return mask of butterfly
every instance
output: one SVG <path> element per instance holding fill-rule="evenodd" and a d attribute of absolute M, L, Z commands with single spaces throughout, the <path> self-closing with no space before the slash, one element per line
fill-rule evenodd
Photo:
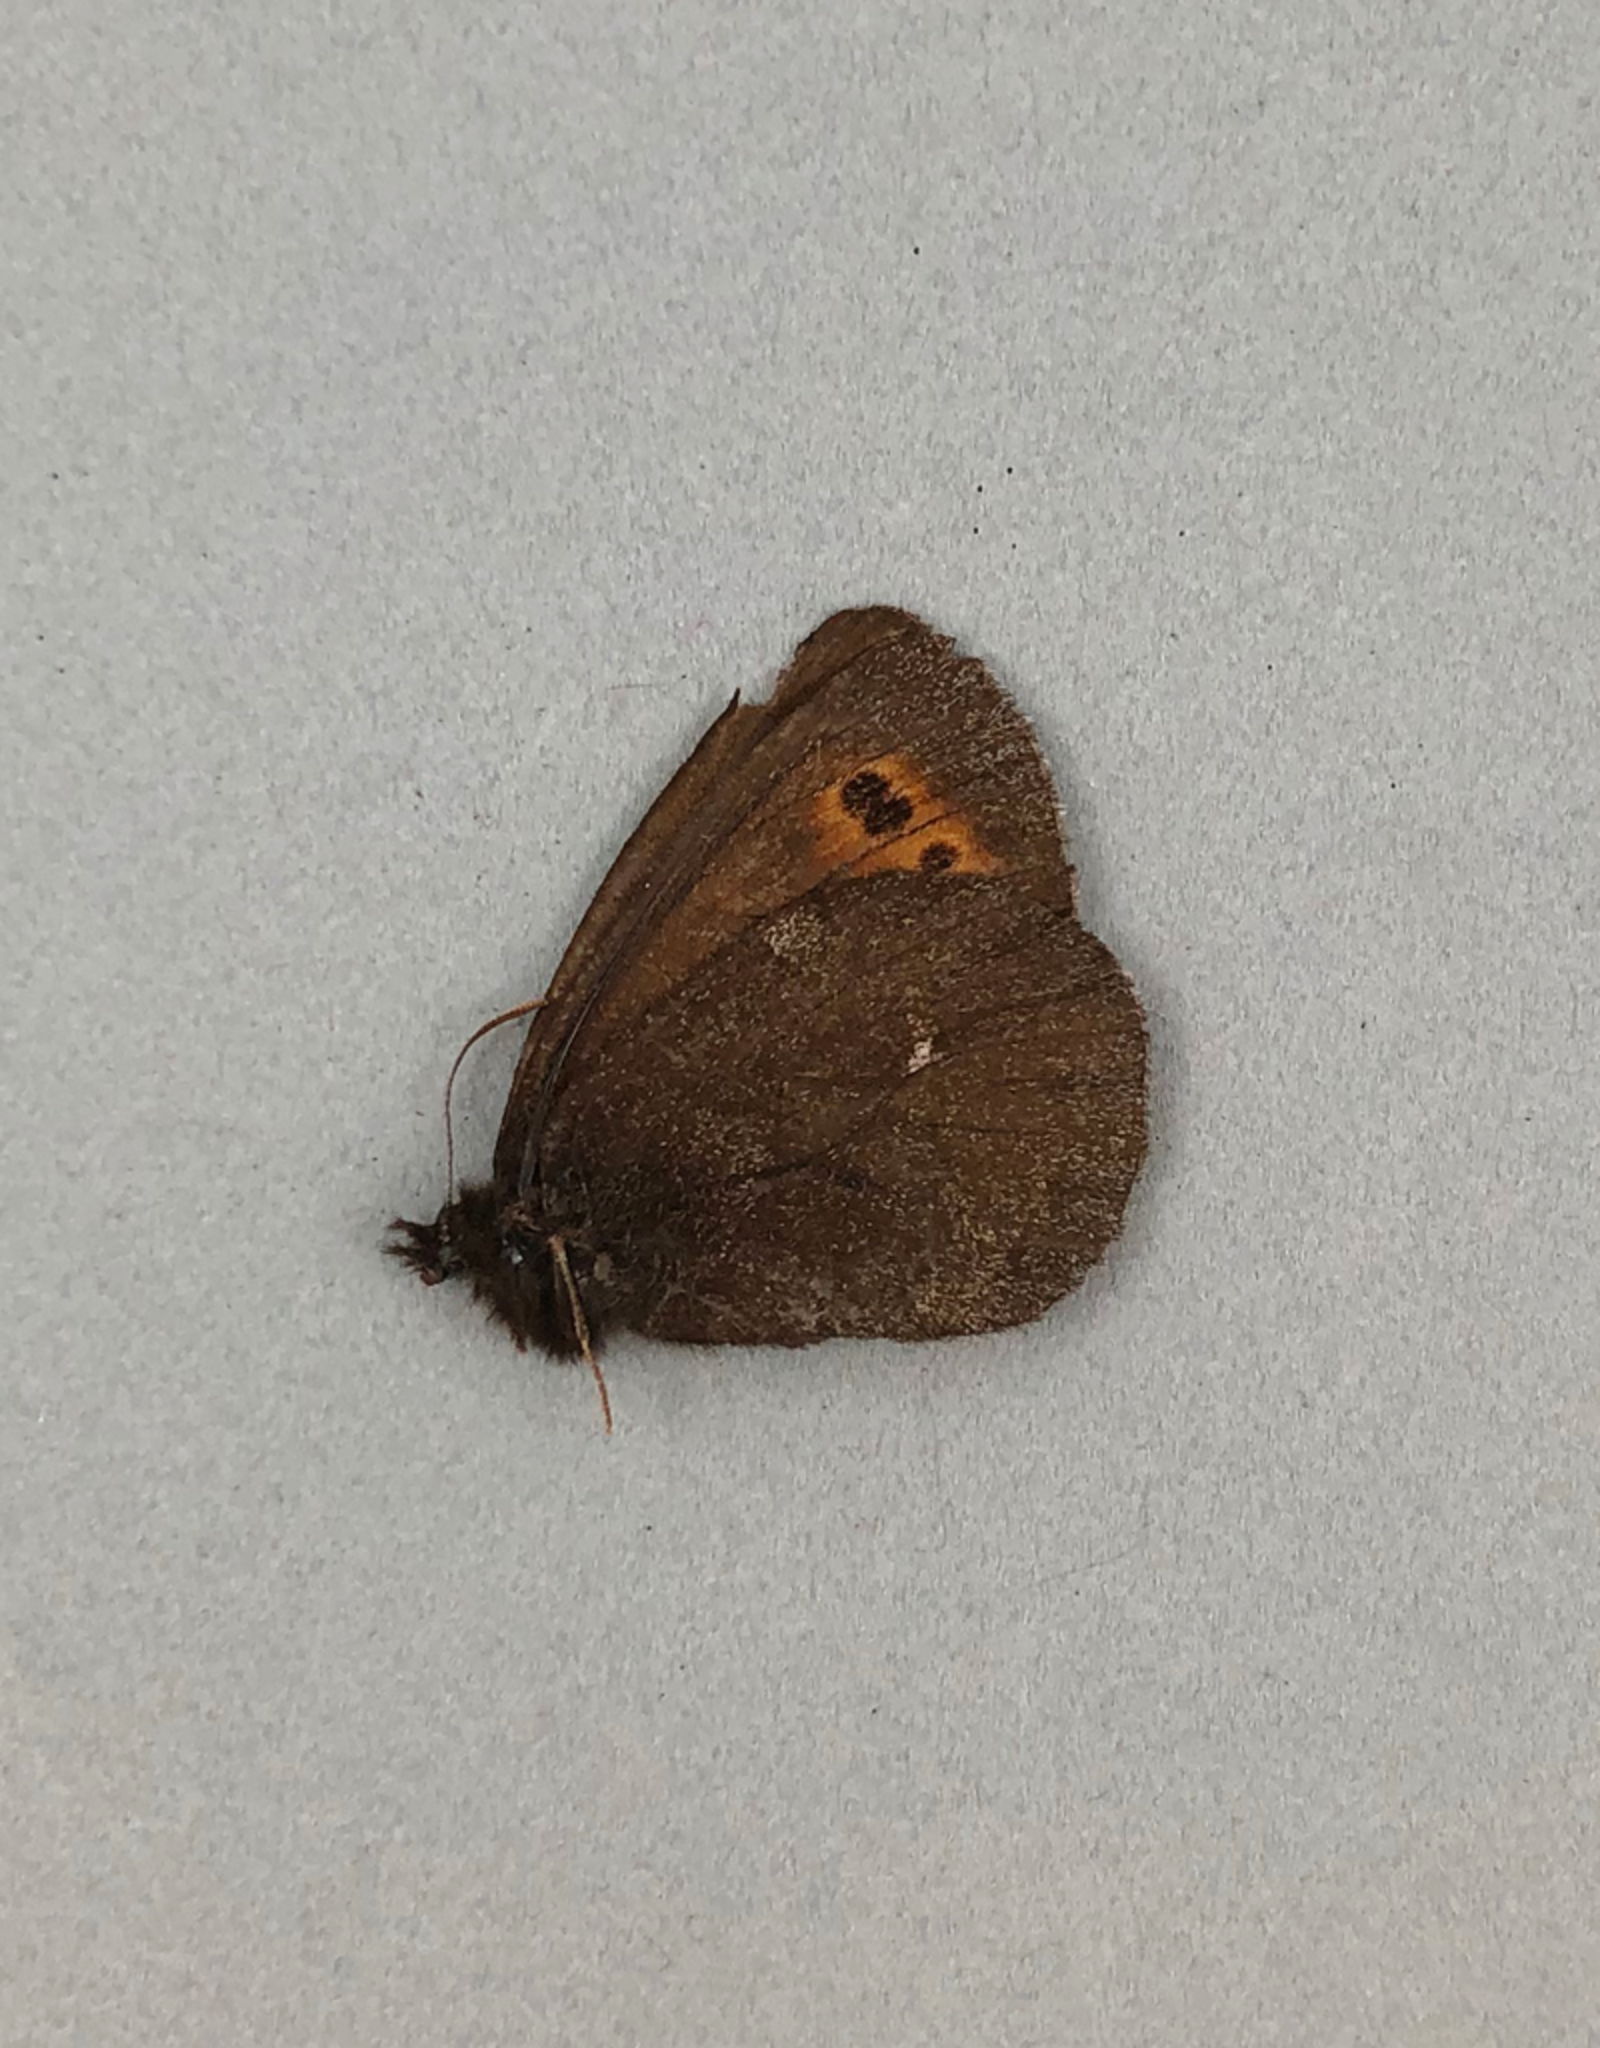
<path fill-rule="evenodd" d="M 589 1361 L 611 1420 L 597 1355 L 604 1333 L 619 1327 L 671 1342 L 800 1346 L 835 1337 L 933 1339 L 1033 1320 L 1080 1281 L 1115 1238 L 1146 1149 L 1146 1029 L 1137 996 L 1110 951 L 1079 923 L 1054 790 L 1029 724 L 981 664 L 908 612 L 879 606 L 835 613 L 798 647 L 765 703 L 732 701 L 664 789 L 603 880 L 544 997 L 507 1015 L 532 1013 L 486 1181 L 453 1191 L 432 1222 L 396 1221 L 388 1249 L 431 1284 L 460 1274 L 519 1344 Z"/>

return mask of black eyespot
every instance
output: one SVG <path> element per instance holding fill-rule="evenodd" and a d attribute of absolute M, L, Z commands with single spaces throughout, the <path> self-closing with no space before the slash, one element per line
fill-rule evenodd
<path fill-rule="evenodd" d="M 873 771 L 864 770 L 851 777 L 841 789 L 841 802 L 846 811 L 855 816 L 861 816 L 887 794 L 889 785 L 883 776 Z"/>
<path fill-rule="evenodd" d="M 958 857 L 956 848 L 947 842 L 937 841 L 924 848 L 919 857 L 918 864 L 922 870 L 933 872 L 945 870 L 954 866 Z"/>
<path fill-rule="evenodd" d="M 840 794 L 841 803 L 847 812 L 858 818 L 866 831 L 876 837 L 901 829 L 912 818 L 914 807 L 910 799 L 893 792 L 886 778 L 874 771 L 862 770 L 844 784 Z"/>

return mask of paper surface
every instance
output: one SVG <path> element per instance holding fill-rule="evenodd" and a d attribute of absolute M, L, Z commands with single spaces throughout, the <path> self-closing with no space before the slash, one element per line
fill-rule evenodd
<path fill-rule="evenodd" d="M 141 3 L 102 30 L 42 16 L 8 70 L 5 782 L 7 1501 L 7 2040 L 112 2043 L 1172 2044 L 1584 2042 L 1600 2007 L 1595 1749 L 1600 1314 L 1596 352 L 1592 13 L 1464 7 L 1410 26 L 1392 12 L 995 9 L 608 8 L 238 16 Z M 477 1021 L 537 992 L 647 799 L 736 688 L 760 695 L 798 637 L 843 603 L 914 607 L 986 659 L 1035 725 L 1060 785 L 1088 922 L 1128 965 L 1152 1022 L 1154 1148 L 1120 1247 L 1083 1292 L 1033 1329 L 934 1349 L 683 1355 L 623 1337 L 606 1358 L 619 1433 L 605 1442 L 588 1376 L 516 1354 L 456 1290 L 422 1291 L 377 1255 L 383 1223 L 440 1201 L 444 1072 Z M 460 1089 L 462 1168 L 486 1164 L 517 1030 L 475 1053 Z"/>

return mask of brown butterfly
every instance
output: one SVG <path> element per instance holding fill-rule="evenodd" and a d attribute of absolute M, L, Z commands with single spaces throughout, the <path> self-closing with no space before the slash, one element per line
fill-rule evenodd
<path fill-rule="evenodd" d="M 801 644 L 765 704 L 730 703 L 665 789 L 612 866 L 538 1005 L 516 1068 L 487 1183 L 465 1187 L 430 1224 L 397 1221 L 391 1250 L 430 1283 L 461 1273 L 518 1342 L 589 1361 L 611 1326 L 680 1342 L 803 1345 L 834 1336 L 932 1338 L 999 1328 L 1033 1319 L 1079 1282 L 1115 1237 L 1146 1147 L 1146 1036 L 1139 1002 L 1112 954 L 1079 924 L 1051 781 L 1027 723 L 979 662 L 906 612 L 880 607 L 837 613 Z"/>

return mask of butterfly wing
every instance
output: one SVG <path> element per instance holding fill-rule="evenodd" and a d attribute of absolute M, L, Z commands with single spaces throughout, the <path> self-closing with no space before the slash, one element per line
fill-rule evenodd
<path fill-rule="evenodd" d="M 580 1040 L 543 1132 L 544 1193 L 552 1223 L 572 1234 L 599 1314 L 661 1338 L 691 1341 L 803 1344 L 831 1335 L 934 1337 L 1027 1321 L 1076 1284 L 1115 1236 L 1144 1151 L 1144 1023 L 1128 981 L 1105 948 L 1066 912 L 997 874 L 890 871 L 828 880 L 797 903 L 761 915 L 659 998 L 630 1039 Z"/>
<path fill-rule="evenodd" d="M 1070 916 L 1074 894 L 1050 779 L 1027 724 L 983 667 L 907 612 L 876 607 L 836 614 L 800 646 L 766 704 L 731 704 L 676 775 L 623 850 L 571 943 L 522 1050 L 495 1153 L 496 1182 L 526 1194 L 544 1174 L 546 1125 L 559 1094 L 585 1070 L 609 1065 L 608 1046 L 632 1043 L 661 1000 L 763 918 L 835 882 L 860 884 L 877 876 L 1005 878 L 1010 890 Z"/>

